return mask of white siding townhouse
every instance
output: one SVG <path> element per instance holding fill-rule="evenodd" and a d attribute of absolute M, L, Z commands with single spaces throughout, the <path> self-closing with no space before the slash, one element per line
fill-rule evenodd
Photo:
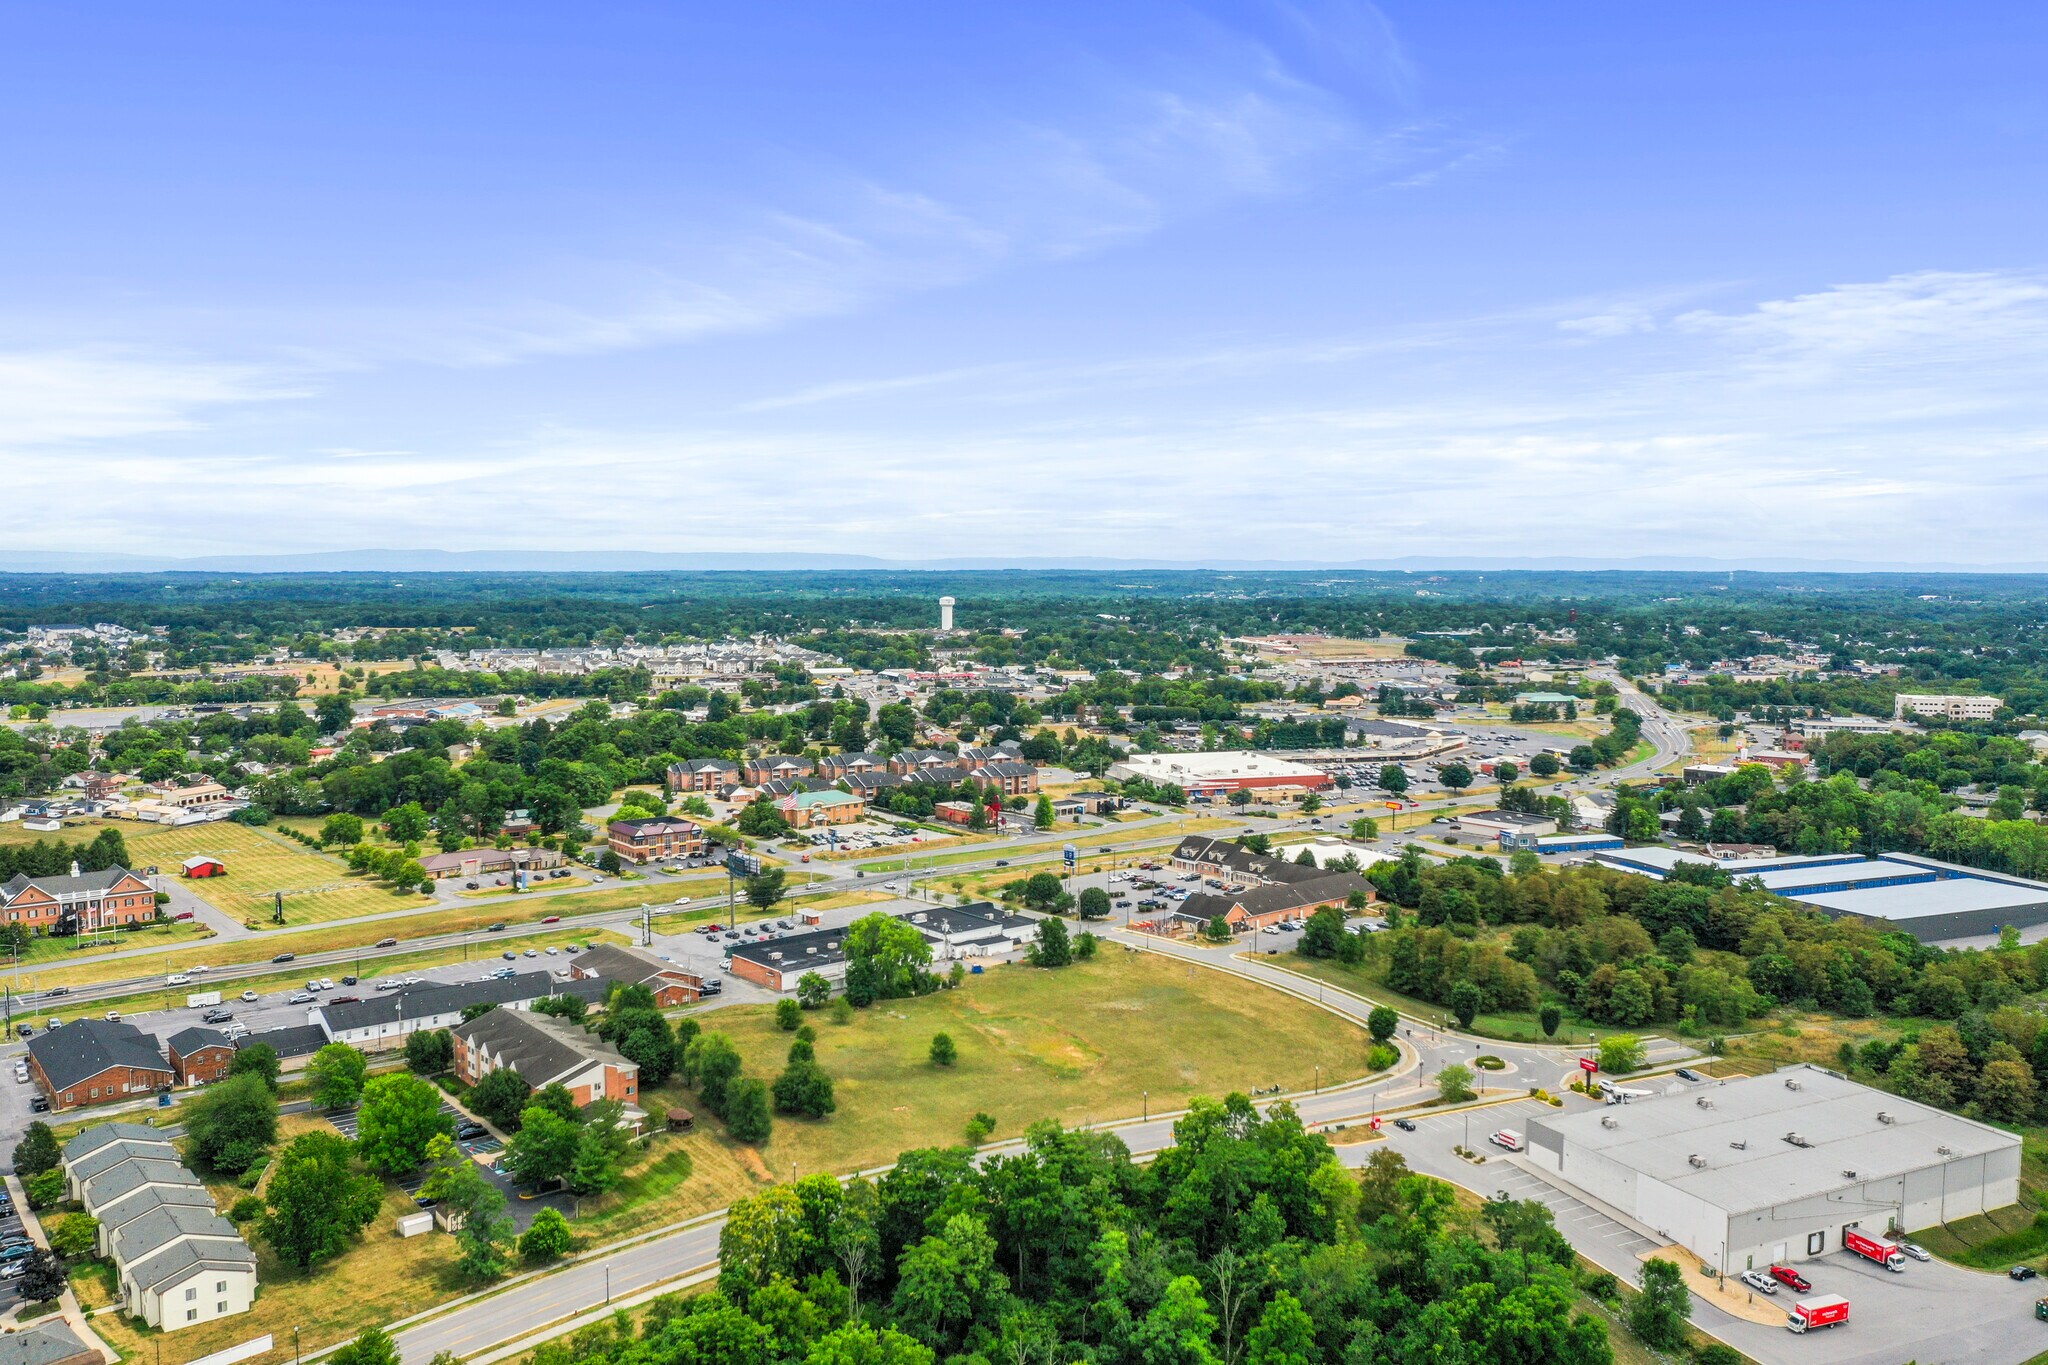
<path fill-rule="evenodd" d="M 99 1248 L 115 1264 L 124 1311 L 168 1332 L 250 1310 L 257 1287 L 256 1258 L 235 1227 L 217 1212 L 208 1193 L 159 1131 L 138 1125 L 111 1123 L 86 1130 L 64 1145 L 63 1164 L 68 1192 L 100 1221 Z"/>

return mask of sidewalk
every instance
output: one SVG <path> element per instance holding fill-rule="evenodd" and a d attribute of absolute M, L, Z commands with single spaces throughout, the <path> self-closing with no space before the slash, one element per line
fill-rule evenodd
<path fill-rule="evenodd" d="M 106 1365 L 114 1365 L 118 1358 L 117 1353 L 92 1330 L 68 1281 L 59 1301 L 59 1316 L 83 1341 L 97 1350 Z M 5 1187 L 12 1198 L 26 1233 L 41 1247 L 47 1250 L 48 1242 L 37 1215 L 30 1209 L 25 1188 L 18 1178 L 10 1173 L 4 1177 Z M 30 1305 L 24 1300 L 0 1316 L 0 1325 L 11 1327 L 19 1325 L 21 1310 Z M 52 1315 L 42 1314 L 31 1321 L 37 1324 L 49 1321 Z"/>

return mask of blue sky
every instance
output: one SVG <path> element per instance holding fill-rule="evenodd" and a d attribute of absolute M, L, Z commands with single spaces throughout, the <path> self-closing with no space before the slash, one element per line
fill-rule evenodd
<path fill-rule="evenodd" d="M 2048 468 L 2048 14 L 2039 6 L 1294 3 L 1223 5 L 92 5 L 0 7 L 0 473 L 16 495 L 8 548 L 202 553 L 408 546 L 1308 559 L 1444 554 L 1800 556 L 1994 563 L 2037 559 Z"/>

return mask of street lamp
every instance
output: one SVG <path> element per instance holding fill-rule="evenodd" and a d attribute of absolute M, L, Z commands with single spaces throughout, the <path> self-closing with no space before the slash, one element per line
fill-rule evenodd
<path fill-rule="evenodd" d="M 1321 1068 L 1319 1064 L 1314 1067 L 1315 1077 L 1314 1093 L 1319 1094 L 1320 1090 L 1320 1072 Z"/>
<path fill-rule="evenodd" d="M 1142 1117 L 1145 1121 L 1149 1121 L 1149 1091 L 1145 1090 L 1141 1090 Z M 1945 1206 L 1945 1187 L 1944 1189 L 1944 1208 Z"/>
<path fill-rule="evenodd" d="M 299 1365 L 300 1351 L 299 1338 L 300 1332 L 300 1328 L 296 1325 L 291 1328 L 294 1345 L 294 1359 L 295 1365 Z"/>

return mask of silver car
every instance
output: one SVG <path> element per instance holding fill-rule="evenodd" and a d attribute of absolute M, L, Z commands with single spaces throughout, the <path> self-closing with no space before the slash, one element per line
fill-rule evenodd
<path fill-rule="evenodd" d="M 1931 1254 L 1923 1247 L 1910 1241 L 1900 1240 L 1895 1243 L 1899 1250 L 1912 1259 L 1923 1262 L 1931 1260 Z"/>
<path fill-rule="evenodd" d="M 1751 1288 L 1768 1295 L 1775 1295 L 1778 1290 L 1778 1283 L 1768 1275 L 1761 1271 L 1752 1269 L 1742 1271 L 1739 1276 L 1741 1282 Z"/>

